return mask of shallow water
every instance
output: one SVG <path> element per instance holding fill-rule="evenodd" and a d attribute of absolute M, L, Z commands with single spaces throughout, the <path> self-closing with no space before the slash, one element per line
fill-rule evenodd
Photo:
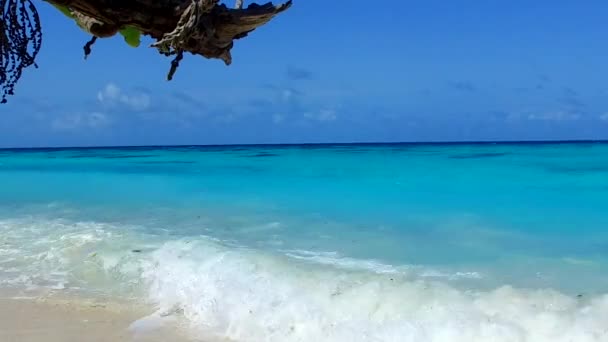
<path fill-rule="evenodd" d="M 193 331 L 213 336 L 248 341 L 608 341 L 608 143 L 580 143 L 576 144 L 336 145 L 190 147 L 83 149 L 0 150 L 0 286 L 35 289 L 46 288 L 139 298 L 156 304 L 164 312 L 178 312 L 192 322 Z"/>

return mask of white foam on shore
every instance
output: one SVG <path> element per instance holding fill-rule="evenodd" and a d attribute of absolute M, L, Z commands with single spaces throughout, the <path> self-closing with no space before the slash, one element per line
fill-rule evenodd
<path fill-rule="evenodd" d="M 333 341 L 389 341 L 474 342 L 479 341 L 516 342 L 608 342 L 608 295 L 572 297 L 551 289 L 522 290 L 505 285 L 490 291 L 473 290 L 465 291 L 450 286 L 446 281 L 458 273 L 409 272 L 407 267 L 386 265 L 377 261 L 350 259 L 334 253 L 291 251 L 289 256 L 223 244 L 219 241 L 202 237 L 170 241 L 131 232 L 124 227 L 93 222 L 74 222 L 28 218 L 16 220 L 0 220 L 0 286 L 35 287 L 54 288 L 59 291 L 81 288 L 117 295 L 137 295 L 159 307 L 157 314 L 183 316 L 188 320 L 193 331 L 205 337 L 250 342 Z M 147 330 L 161 321 L 142 320 L 132 328 Z M 468 279 L 476 279 L 476 271 L 459 275 Z"/>
<path fill-rule="evenodd" d="M 474 271 L 465 271 L 447 272 L 422 266 L 406 265 L 395 266 L 376 260 L 364 260 L 353 258 L 343 256 L 336 252 L 315 252 L 303 250 L 289 250 L 284 252 L 286 256 L 296 259 L 353 271 L 369 271 L 381 274 L 389 274 L 408 275 L 412 277 L 445 279 L 449 280 L 468 279 L 480 279 L 483 277 L 480 272 Z"/>
<path fill-rule="evenodd" d="M 553 290 L 519 290 L 506 285 L 490 292 L 460 291 L 442 283 L 391 277 L 384 273 L 338 271 L 334 268 L 298 264 L 248 250 L 228 250 L 205 241 L 189 242 L 169 242 L 155 252 L 143 275 L 150 285 L 150 298 L 160 306 L 161 310 L 180 310 L 200 332 L 237 341 L 468 341 L 594 342 L 608 341 L 608 295 L 583 299 L 570 297 Z"/>

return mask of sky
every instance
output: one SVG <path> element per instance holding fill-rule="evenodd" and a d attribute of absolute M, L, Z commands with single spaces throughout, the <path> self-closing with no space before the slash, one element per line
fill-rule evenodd
<path fill-rule="evenodd" d="M 561 0 L 463 1 L 344 1 L 294 0 L 293 8 L 234 44 L 232 65 L 187 54 L 172 81 L 165 81 L 171 60 L 149 47 L 149 38 L 138 48 L 129 47 L 120 36 L 98 40 L 86 62 L 81 48 L 90 38 L 66 17 L 45 2 L 37 2 L 43 28 L 43 46 L 37 60 L 39 69 L 27 68 L 8 104 L 0 106 L 0 147 L 90 146 L 362 142 L 608 139 L 608 3 L 604 0 L 572 1 Z"/>

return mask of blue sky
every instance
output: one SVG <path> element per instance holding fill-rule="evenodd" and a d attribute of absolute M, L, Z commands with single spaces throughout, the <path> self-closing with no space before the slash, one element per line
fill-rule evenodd
<path fill-rule="evenodd" d="M 44 31 L 43 47 L 38 59 L 39 69 L 28 69 L 7 105 L 0 106 L 0 147 L 180 144 L 266 143 L 386 141 L 524 140 L 531 139 L 608 139 L 608 1 L 576 1 L 399 1 L 391 2 L 347 1 L 294 0 L 294 7 L 234 46 L 233 65 L 227 67 L 220 61 L 187 55 L 172 82 L 165 81 L 170 60 L 148 47 L 148 39 L 138 48 L 130 48 L 119 36 L 98 41 L 89 59 L 84 61 L 82 47 L 89 37 L 73 23 L 43 1 L 38 3 Z"/>

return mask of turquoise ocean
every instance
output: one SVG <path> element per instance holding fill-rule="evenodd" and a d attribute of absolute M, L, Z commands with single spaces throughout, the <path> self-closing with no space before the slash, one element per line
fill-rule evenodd
<path fill-rule="evenodd" d="M 0 288 L 22 291 L 48 290 L 66 294 L 136 300 L 152 305 L 165 315 L 180 316 L 192 334 L 231 341 L 485 341 L 608 342 L 608 143 L 571 143 L 386 144 L 144 147 L 122 148 L 0 149 Z"/>

